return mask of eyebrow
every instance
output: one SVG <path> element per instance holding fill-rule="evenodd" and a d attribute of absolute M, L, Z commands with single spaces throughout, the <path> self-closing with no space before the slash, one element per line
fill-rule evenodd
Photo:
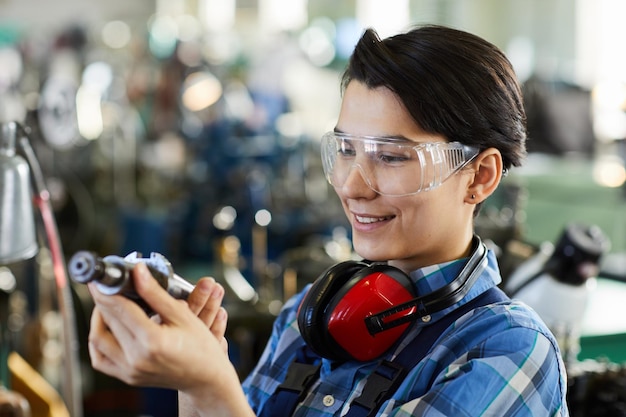
<path fill-rule="evenodd" d="M 341 129 L 334 128 L 333 132 L 342 135 L 358 137 L 364 138 L 381 139 L 397 140 L 398 141 L 414 144 L 419 144 L 420 142 L 415 141 L 408 138 L 402 135 L 377 136 L 371 136 L 355 135 L 339 130 Z"/>

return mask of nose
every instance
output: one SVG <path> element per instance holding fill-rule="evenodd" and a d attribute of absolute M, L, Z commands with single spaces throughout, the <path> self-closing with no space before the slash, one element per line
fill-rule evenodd
<path fill-rule="evenodd" d="M 363 167 L 358 163 L 356 163 L 351 166 L 347 176 L 343 184 L 338 191 L 344 196 L 348 198 L 374 198 L 377 194 L 373 186 L 373 185 L 364 171 Z"/>

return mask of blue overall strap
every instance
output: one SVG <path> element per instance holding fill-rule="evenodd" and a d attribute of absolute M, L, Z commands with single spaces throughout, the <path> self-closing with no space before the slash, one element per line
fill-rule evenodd
<path fill-rule="evenodd" d="M 277 388 L 264 405 L 258 417 L 283 417 L 292 415 L 298 403 L 302 400 L 309 390 L 311 386 L 319 377 L 321 363 L 321 359 L 308 346 L 304 345 L 296 352 L 296 357 L 289 366 L 285 380 Z"/>
<path fill-rule="evenodd" d="M 432 346 L 444 330 L 449 327 L 452 323 L 466 313 L 478 307 L 509 299 L 507 295 L 497 287 L 492 287 L 481 295 L 461 306 L 431 325 L 425 327 L 417 337 L 392 361 L 382 361 L 367 378 L 361 394 L 351 405 L 346 417 L 374 417 L 383 402 L 390 398 L 402 382 L 409 370 L 415 367 L 426 355 Z"/>

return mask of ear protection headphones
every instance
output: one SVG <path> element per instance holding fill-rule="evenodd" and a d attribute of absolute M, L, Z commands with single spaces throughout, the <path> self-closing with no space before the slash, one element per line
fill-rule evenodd
<path fill-rule="evenodd" d="M 459 274 L 452 282 L 437 290 L 421 297 L 415 294 L 410 277 L 399 269 L 382 263 L 369 263 L 362 261 L 345 261 L 329 268 L 314 282 L 299 306 L 297 321 L 303 339 L 314 352 L 327 359 L 342 361 L 350 360 L 369 361 L 380 357 L 398 341 L 412 322 L 453 305 L 465 296 L 487 264 L 487 249 L 478 236 L 474 235 L 472 253 Z"/>

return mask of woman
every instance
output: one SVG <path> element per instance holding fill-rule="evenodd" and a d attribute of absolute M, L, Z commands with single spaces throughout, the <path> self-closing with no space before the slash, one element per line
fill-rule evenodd
<path fill-rule="evenodd" d="M 538 316 L 525 306 L 494 292 L 500 278 L 494 254 L 483 246 L 473 232 L 473 220 L 482 202 L 492 194 L 509 168 L 520 165 L 525 153 L 525 118 L 520 90 L 510 63 L 496 47 L 469 33 L 438 26 L 425 26 L 382 40 L 370 29 L 359 40 L 342 81 L 342 104 L 336 128 L 321 139 L 325 173 L 340 199 L 352 227 L 354 251 L 380 268 L 390 268 L 381 275 L 409 291 L 409 307 L 394 315 L 403 326 L 397 329 L 383 316 L 354 321 L 368 323 L 371 334 L 382 334 L 366 343 L 345 343 L 311 317 L 341 307 L 316 305 L 340 293 L 338 304 L 346 300 L 348 282 L 356 286 L 367 278 L 343 279 L 344 274 L 357 275 L 370 264 L 344 266 L 321 277 L 317 283 L 286 303 L 258 365 L 241 386 L 226 354 L 224 335 L 227 315 L 219 305 L 224 290 L 209 278 L 200 281 L 189 300 L 189 309 L 182 308 L 156 285 L 141 265 L 134 271 L 138 292 L 159 313 L 162 323 L 150 321 L 129 301 L 92 292 L 96 303 L 90 337 L 90 351 L 94 368 L 133 384 L 179 389 L 181 416 L 351 416 L 359 410 L 376 416 L 539 415 L 567 416 L 565 371 L 556 342 Z M 400 357 L 417 356 L 417 364 L 395 366 Z M 399 370 L 393 377 L 383 377 L 382 365 Z M 368 349 L 382 339 L 392 341 L 373 353 Z"/>

